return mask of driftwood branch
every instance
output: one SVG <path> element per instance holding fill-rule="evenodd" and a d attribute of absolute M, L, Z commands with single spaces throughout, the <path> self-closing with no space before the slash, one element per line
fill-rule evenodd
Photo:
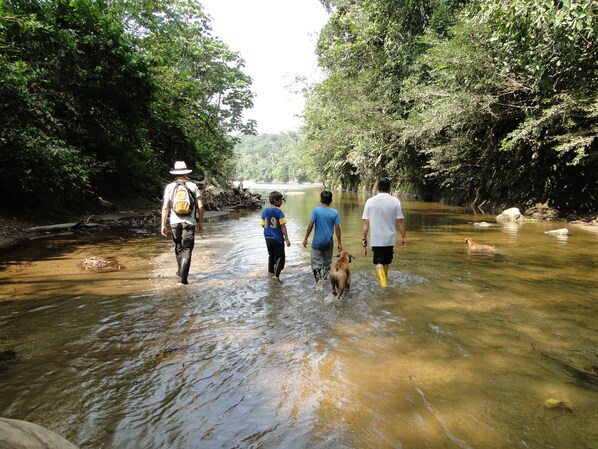
<path fill-rule="evenodd" d="M 598 365 L 596 366 L 585 367 L 580 369 L 565 361 L 559 359 L 542 351 L 538 351 L 532 343 L 532 348 L 538 353 L 558 365 L 577 379 L 587 384 L 591 384 L 592 388 L 594 389 L 598 388 Z"/>

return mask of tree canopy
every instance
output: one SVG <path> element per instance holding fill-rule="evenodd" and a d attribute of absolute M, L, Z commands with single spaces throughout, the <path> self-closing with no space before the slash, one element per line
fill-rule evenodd
<path fill-rule="evenodd" d="M 174 160 L 183 159 L 197 172 L 228 178 L 234 170 L 233 151 L 236 140 L 230 132 L 253 133 L 255 123 L 243 120 L 243 111 L 252 106 L 251 80 L 243 71 L 244 63 L 241 57 L 211 33 L 209 21 L 200 4 L 190 0 L 5 0 L 0 3 L 0 119 L 3 125 L 0 131 L 0 190 L 4 196 L 3 208 L 14 209 L 32 203 L 45 205 L 48 209 L 80 204 L 85 200 L 156 193 Z"/>
<path fill-rule="evenodd" d="M 323 0 L 332 16 L 320 35 L 317 51 L 326 79 L 313 87 L 306 104 L 306 151 L 329 183 L 346 188 L 371 187 L 378 176 L 387 176 L 404 192 L 413 192 L 425 198 L 472 205 L 496 207 L 548 202 L 563 210 L 583 212 L 597 209 L 598 162 L 596 10 L 598 6 L 592 1 L 512 0 L 457 1 L 453 0 Z"/>
<path fill-rule="evenodd" d="M 598 124 L 596 21 L 598 4 L 588 0 L 321 0 L 332 15 L 320 35 L 316 51 L 326 79 L 311 88 L 305 105 L 305 125 L 300 136 L 293 133 L 243 140 L 237 152 L 242 164 L 236 172 L 235 136 L 254 133 L 255 123 L 243 119 L 243 111 L 252 106 L 251 78 L 244 72 L 244 60 L 211 32 L 210 20 L 196 0 L 1 0 L 0 5 L 0 187 L 4 209 L 15 210 L 33 204 L 56 210 L 108 198 L 158 193 L 172 163 L 183 158 L 199 175 L 269 181 L 322 180 L 328 185 L 352 189 L 371 188 L 379 176 L 387 176 L 402 190 L 424 198 L 491 208 L 546 202 L 564 211 L 595 211 L 598 200 Z M 260 153 L 267 147 L 272 148 L 267 157 Z"/>

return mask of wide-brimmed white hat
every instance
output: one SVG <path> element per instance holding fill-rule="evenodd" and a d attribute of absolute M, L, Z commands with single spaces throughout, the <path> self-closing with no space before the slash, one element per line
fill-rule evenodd
<path fill-rule="evenodd" d="M 187 169 L 186 163 L 183 161 L 176 161 L 174 165 L 174 169 L 170 171 L 171 174 L 176 175 L 183 175 L 191 173 L 192 171 L 191 169 Z"/>

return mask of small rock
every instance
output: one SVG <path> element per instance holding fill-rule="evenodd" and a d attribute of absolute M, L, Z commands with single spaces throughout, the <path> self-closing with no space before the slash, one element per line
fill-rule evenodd
<path fill-rule="evenodd" d="M 554 235 L 570 235 L 570 233 L 568 229 L 566 228 L 562 228 L 558 229 L 549 231 L 546 231 L 545 234 Z"/>
<path fill-rule="evenodd" d="M 493 225 L 495 224 L 484 222 L 486 221 L 481 221 L 483 222 L 478 222 L 474 223 L 474 226 L 485 228 L 491 227 L 496 225 Z"/>
<path fill-rule="evenodd" d="M 557 399 L 549 398 L 544 401 L 544 407 L 548 409 L 563 409 L 572 412 L 572 409 L 566 404 L 562 401 Z"/>

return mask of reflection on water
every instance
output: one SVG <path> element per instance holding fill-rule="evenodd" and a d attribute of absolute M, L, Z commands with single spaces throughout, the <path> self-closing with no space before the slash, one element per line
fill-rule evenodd
<path fill-rule="evenodd" d="M 174 259 L 170 242 L 157 236 L 122 241 L 102 240 L 89 245 L 46 242 L 4 258 L 0 271 L 2 300 L 14 295 L 29 300 L 0 302 L 0 416 L 36 422 L 67 437 L 82 448 L 498 448 L 593 448 L 597 446 L 598 360 L 597 235 L 575 229 L 566 241 L 543 233 L 562 225 L 541 223 L 480 228 L 474 222 L 494 222 L 493 217 L 468 215 L 460 209 L 437 204 L 404 202 L 409 247 L 397 250 L 386 291 L 378 288 L 369 255 L 364 257 L 360 245 L 361 213 L 366 196 L 337 192 L 332 203 L 341 212 L 344 246 L 354 253 L 352 290 L 347 300 L 337 300 L 314 285 L 309 266 L 309 251 L 301 246 L 311 209 L 317 204 L 319 189 L 306 189 L 304 195 L 289 195 L 284 207 L 291 241 L 281 285 L 273 285 L 265 273 L 267 256 L 257 211 L 241 214 L 223 222 L 210 223 L 198 238 L 188 288 L 174 287 Z M 127 270 L 100 274 L 81 271 L 77 263 L 92 252 L 118 257 Z M 469 253 L 463 240 L 468 236 L 499 249 L 490 255 Z M 544 408 L 545 399 L 563 400 L 572 410 Z"/>

